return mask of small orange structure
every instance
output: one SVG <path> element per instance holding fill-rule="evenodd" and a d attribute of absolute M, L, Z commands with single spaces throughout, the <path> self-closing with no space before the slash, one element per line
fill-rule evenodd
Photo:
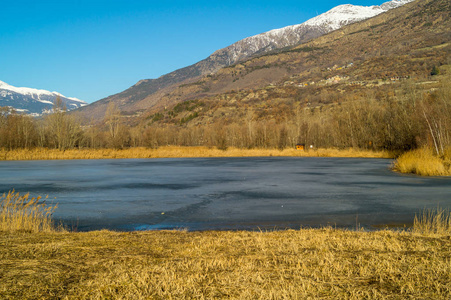
<path fill-rule="evenodd" d="M 297 144 L 296 146 L 296 150 L 305 150 L 305 144 Z"/>

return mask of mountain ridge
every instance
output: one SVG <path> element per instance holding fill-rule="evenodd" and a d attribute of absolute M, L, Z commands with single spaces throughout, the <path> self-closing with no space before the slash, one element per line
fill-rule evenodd
<path fill-rule="evenodd" d="M 51 92 L 46 90 L 24 87 L 16 87 L 8 84 L 0 80 L 0 106 L 8 106 L 19 112 L 35 116 L 39 116 L 51 111 L 58 96 L 62 101 L 62 102 L 66 107 L 68 111 L 79 108 L 88 104 L 84 101 L 73 97 L 67 97 L 58 92 Z"/>
<path fill-rule="evenodd" d="M 369 95 L 377 94 L 380 99 L 396 92 L 389 88 L 399 88 L 403 83 L 437 89 L 434 82 L 437 77 L 431 77 L 431 71 L 438 66 L 451 65 L 451 34 L 449 30 L 451 16 L 450 3 L 446 0 L 420 0 L 411 5 L 400 8 L 359 23 L 355 23 L 292 48 L 277 52 L 252 58 L 221 70 L 212 76 L 205 76 L 195 82 L 181 86 L 161 96 L 159 103 L 170 103 L 147 111 L 141 118 L 142 123 L 153 128 L 164 128 L 169 125 L 186 127 L 199 126 L 221 122 L 225 124 L 247 119 L 249 109 L 255 113 L 254 119 L 281 122 L 292 117 L 291 112 L 296 111 L 296 106 L 318 108 L 354 99 L 365 98 Z M 156 99 L 161 95 L 154 95 Z"/>
<path fill-rule="evenodd" d="M 93 116 L 98 119 L 105 114 L 107 103 L 114 102 L 121 110 L 131 112 L 133 103 L 141 103 L 139 109 L 142 110 L 150 108 L 158 104 L 158 100 L 152 99 L 148 101 L 142 101 L 151 96 L 160 93 L 160 98 L 165 94 L 161 91 L 167 91 L 170 86 L 176 87 L 180 84 L 190 84 L 203 75 L 213 74 L 222 68 L 229 66 L 256 55 L 261 55 L 275 50 L 297 45 L 320 36 L 349 24 L 373 17 L 388 10 L 401 6 L 414 0 L 393 0 L 378 6 L 370 6 L 340 5 L 324 13 L 301 24 L 288 26 L 276 29 L 243 39 L 227 47 L 218 50 L 205 59 L 195 64 L 179 69 L 155 79 L 147 79 L 141 80 L 131 87 L 120 93 L 104 98 L 89 105 L 80 110 L 81 114 L 89 114 L 91 120 Z"/>

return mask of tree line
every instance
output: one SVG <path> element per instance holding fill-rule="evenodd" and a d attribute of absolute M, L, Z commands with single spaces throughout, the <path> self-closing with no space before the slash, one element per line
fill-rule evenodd
<path fill-rule="evenodd" d="M 412 84 L 404 86 L 401 92 L 393 95 L 387 94 L 382 97 L 369 93 L 365 96 L 315 108 L 303 106 L 301 101 L 296 102 L 282 121 L 270 120 L 258 118 L 252 110 L 248 110 L 246 116 L 240 120 L 231 122 L 225 119 L 206 125 L 187 126 L 177 125 L 141 125 L 130 127 L 124 124 L 119 110 L 113 104 L 109 105 L 102 125 L 81 125 L 73 115 L 66 112 L 62 106 L 60 101 L 56 103 L 53 113 L 38 119 L 15 113 L 10 108 L 0 108 L 0 148 L 9 149 L 43 147 L 63 150 L 74 148 L 98 148 L 157 147 L 170 145 L 185 146 L 206 146 L 224 149 L 228 147 L 247 148 L 276 148 L 283 149 L 300 143 L 317 147 L 358 148 L 402 152 L 428 144 L 440 156 L 451 144 L 451 87 L 444 84 L 438 89 L 429 92 Z"/>

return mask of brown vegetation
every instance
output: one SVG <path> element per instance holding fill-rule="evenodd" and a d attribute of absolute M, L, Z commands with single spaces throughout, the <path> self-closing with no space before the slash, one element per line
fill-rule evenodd
<path fill-rule="evenodd" d="M 443 156 L 438 156 L 434 153 L 432 149 L 428 148 L 422 148 L 407 152 L 403 154 L 395 161 L 394 165 L 394 169 L 402 173 L 411 173 L 424 176 L 451 176 L 451 148 L 448 148 Z"/>
<path fill-rule="evenodd" d="M 345 84 L 318 90 L 319 95 L 309 95 L 317 90 L 313 88 L 300 96 L 295 90 L 272 88 L 265 91 L 244 91 L 196 101 L 190 101 L 171 107 L 164 111 L 152 115 L 138 127 L 144 134 L 142 141 L 151 146 L 170 144 L 219 146 L 223 147 L 232 146 L 242 148 L 254 147 L 269 148 L 288 146 L 293 147 L 297 143 L 322 147 L 354 147 L 379 150 L 384 149 L 401 153 L 425 145 L 435 148 L 437 152 L 442 152 L 445 146 L 450 144 L 451 117 L 451 90 L 449 86 L 450 76 L 437 76 L 434 83 L 425 84 L 412 80 L 405 80 L 401 82 L 369 88 L 347 88 Z M 443 66 L 443 74 L 449 68 Z"/>
<path fill-rule="evenodd" d="M 451 235 L 451 214 L 449 209 L 443 209 L 438 207 L 435 209 L 424 210 L 419 216 L 415 216 L 413 228 L 413 232 L 423 234 L 434 235 L 432 234 L 441 235 Z"/>
<path fill-rule="evenodd" d="M 125 232 L 97 231 L 84 233 L 62 232 L 32 233 L 7 229 L 0 230 L 0 297 L 20 299 L 64 298 L 165 299 L 219 298 L 238 299 L 288 299 L 333 298 L 356 299 L 409 298 L 449 299 L 451 295 L 451 268 L 449 250 L 451 246 L 449 212 L 438 210 L 416 220 L 413 230 L 398 232 L 387 230 L 372 232 L 339 230 L 330 228 L 290 230 L 270 232 L 222 231 L 191 232 L 181 231 Z"/>
<path fill-rule="evenodd" d="M 195 146 L 217 147 L 224 150 L 230 147 L 245 149 L 255 148 L 270 149 L 294 148 L 297 143 L 312 145 L 316 148 L 355 148 L 380 151 L 385 150 L 401 153 L 408 150 L 423 146 L 433 147 L 437 154 L 443 155 L 444 149 L 451 144 L 451 90 L 447 84 L 451 81 L 448 75 L 441 75 L 440 80 L 431 90 L 411 82 L 373 92 L 349 94 L 333 104 L 314 107 L 286 95 L 278 100 L 273 95 L 267 100 L 261 100 L 256 108 L 246 106 L 248 94 L 235 95 L 233 104 L 228 105 L 228 100 L 220 101 L 191 102 L 176 106 L 166 112 L 153 115 L 150 120 L 133 127 L 128 127 L 118 121 L 117 109 L 105 116 L 105 126 L 96 125 L 80 127 L 72 117 L 61 112 L 47 116 L 42 120 L 34 120 L 28 117 L 11 113 L 3 113 L 0 117 L 0 147 L 8 150 L 39 147 L 54 148 L 62 150 L 88 148 L 106 148 L 125 149 L 130 147 Z M 227 115 L 227 111 L 233 111 L 234 115 Z"/>
<path fill-rule="evenodd" d="M 42 232 L 53 232 L 55 229 L 51 216 L 58 205 L 47 205 L 45 200 L 40 197 L 32 197 L 28 194 L 20 196 L 20 194 L 13 191 L 11 191 L 1 197 L 0 198 L 0 231 L 15 232 L 29 232 L 33 233 Z"/>
<path fill-rule="evenodd" d="M 253 157 L 276 156 L 307 157 L 351 157 L 374 158 L 393 158 L 393 155 L 387 151 L 375 151 L 355 149 L 310 149 L 305 151 L 301 151 L 293 149 L 260 149 L 256 148 L 250 149 L 242 149 L 230 147 L 226 150 L 222 150 L 215 148 L 210 148 L 201 146 L 193 147 L 166 146 L 153 149 L 151 148 L 138 147 L 123 149 L 73 149 L 62 151 L 55 149 L 40 148 L 28 149 L 18 149 L 10 151 L 0 149 L 0 160 L 45 160 L 68 159 L 107 159 L 130 158 L 168 158 L 191 157 Z"/>

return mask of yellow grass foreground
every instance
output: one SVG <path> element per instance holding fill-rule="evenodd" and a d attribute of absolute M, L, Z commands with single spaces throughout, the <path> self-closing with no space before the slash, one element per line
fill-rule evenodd
<path fill-rule="evenodd" d="M 232 299 L 451 299 L 451 240 L 449 235 L 424 235 L 412 233 L 387 231 L 369 232 L 354 232 L 329 229 L 308 229 L 273 232 L 195 232 L 170 231 L 121 233 L 106 231 L 79 233 L 16 233 L 0 232 L 0 298 L 29 299 Z"/>
<path fill-rule="evenodd" d="M 307 157 L 357 157 L 380 158 L 393 158 L 391 153 L 384 151 L 375 152 L 355 149 L 347 149 L 343 150 L 335 149 L 317 149 L 304 151 L 292 149 L 286 149 L 282 150 L 274 149 L 247 149 L 229 148 L 226 150 L 220 150 L 216 148 L 200 147 L 184 147 L 168 146 L 154 149 L 139 147 L 120 150 L 110 149 L 72 149 L 64 151 L 53 149 L 38 148 L 36 149 L 19 149 L 11 151 L 0 149 L 0 160 L 45 160 L 68 159 L 105 159 L 128 158 L 158 158 L 201 157 L 251 157 L 284 156 Z"/>
<path fill-rule="evenodd" d="M 413 150 L 405 153 L 398 158 L 395 162 L 394 166 L 394 170 L 403 173 L 411 173 L 423 176 L 451 176 L 451 148 L 447 149 L 442 157 L 434 156 L 433 150 L 429 148 L 421 148 L 419 149 Z"/>
<path fill-rule="evenodd" d="M 396 232 L 387 230 L 372 232 L 339 230 L 330 228 L 291 230 L 272 232 L 221 231 L 194 232 L 178 231 L 119 232 L 103 231 L 78 233 L 40 227 L 37 231 L 26 230 L 30 222 L 40 224 L 48 215 L 42 214 L 37 218 L 27 214 L 28 222 L 20 222 L 14 227 L 2 226 L 0 230 L 0 299 L 225 299 L 369 299 L 396 298 L 451 299 L 451 220 L 449 211 L 438 209 L 424 213 L 415 219 L 414 228 L 408 232 Z M 28 200 L 28 196 L 10 193 L 1 200 L 2 222 L 10 223 L 20 215 L 34 207 L 41 208 L 41 203 Z"/>

